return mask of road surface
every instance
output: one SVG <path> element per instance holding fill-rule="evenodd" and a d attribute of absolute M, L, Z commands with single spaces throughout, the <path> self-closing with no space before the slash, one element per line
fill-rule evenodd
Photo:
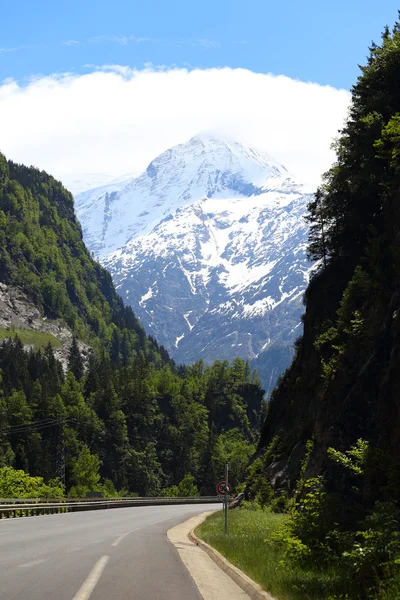
<path fill-rule="evenodd" d="M 101 510 L 15 519 L 0 520 L 0 600 L 89 600 L 167 600 L 202 600 L 198 590 L 172 544 L 167 540 L 166 533 L 168 529 L 196 514 L 209 510 L 220 509 L 221 505 L 202 505 L 152 506 Z"/>

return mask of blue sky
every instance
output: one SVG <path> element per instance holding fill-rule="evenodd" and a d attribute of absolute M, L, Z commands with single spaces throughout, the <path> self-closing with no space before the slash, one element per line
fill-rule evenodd
<path fill-rule="evenodd" d="M 187 0 L 15 0 L 2 7 L 0 23 L 0 150 L 11 159 L 47 170 L 73 188 L 78 180 L 88 187 L 121 175 L 140 171 L 160 153 L 205 131 L 232 138 L 265 151 L 274 157 L 299 179 L 314 187 L 335 158 L 331 145 L 347 117 L 350 98 L 349 90 L 359 74 L 357 64 L 364 64 L 371 40 L 378 40 L 385 24 L 392 25 L 398 16 L 395 0 L 274 0 L 203 0 L 195 2 Z"/>
<path fill-rule="evenodd" d="M 242 67 L 261 73 L 284 74 L 292 78 L 349 89 L 358 74 L 357 63 L 364 63 L 368 45 L 372 39 L 378 40 L 384 23 L 392 24 L 397 17 L 398 2 L 391 0 L 337 0 L 333 2 L 310 0 L 247 0 L 215 1 L 165 0 L 134 1 L 130 0 L 67 0 L 63 2 L 52 0 L 16 0 L 2 7 L 0 27 L 0 80 L 11 77 L 20 81 L 34 74 L 48 74 L 69 71 L 81 73 L 91 69 L 90 65 L 116 64 L 139 68 L 146 64 L 198 68 L 221 67 Z"/>

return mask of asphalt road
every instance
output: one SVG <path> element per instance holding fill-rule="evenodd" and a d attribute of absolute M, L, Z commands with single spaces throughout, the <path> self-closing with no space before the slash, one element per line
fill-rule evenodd
<path fill-rule="evenodd" d="M 205 510 L 221 509 L 221 505 L 177 505 L 169 506 L 136 507 L 0 520 L 0 600 L 84 600 L 123 600 L 201 600 L 200 594 L 172 544 L 167 540 L 166 533 L 168 529 Z"/>

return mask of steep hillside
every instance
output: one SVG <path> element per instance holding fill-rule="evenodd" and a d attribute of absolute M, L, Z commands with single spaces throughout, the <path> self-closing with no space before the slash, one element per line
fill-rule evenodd
<path fill-rule="evenodd" d="M 386 27 L 381 46 L 372 45 L 367 64 L 352 91 L 352 103 L 348 120 L 336 145 L 337 159 L 309 206 L 310 237 L 309 254 L 320 263 L 307 288 L 303 338 L 297 341 L 295 358 L 271 397 L 259 447 L 259 457 L 251 468 L 248 490 L 262 501 L 278 501 L 284 507 L 287 494 L 292 495 L 289 541 L 298 561 L 305 558 L 325 572 L 335 568 L 341 579 L 335 598 L 399 599 L 400 523 L 399 489 L 400 475 L 400 193 L 400 23 L 396 23 L 392 32 Z"/>
<path fill-rule="evenodd" d="M 62 319 L 50 318 L 18 287 L 0 283 L 0 341 L 16 335 L 20 338 L 25 347 L 30 347 L 43 350 L 50 342 L 55 356 L 63 365 L 65 370 L 67 367 L 69 354 L 73 339 L 73 332 Z M 78 341 L 79 350 L 86 362 L 91 351 L 90 346 L 82 341 Z"/>
<path fill-rule="evenodd" d="M 39 313 L 51 320 L 61 319 L 79 338 L 86 341 L 96 349 L 109 348 L 118 341 L 125 359 L 140 348 L 147 354 L 160 354 L 160 349 L 147 339 L 143 329 L 130 307 L 125 307 L 116 293 L 110 276 L 106 270 L 93 260 L 84 244 L 80 226 L 75 216 L 72 196 L 61 184 L 45 173 L 6 160 L 4 156 L 0 154 L 0 281 L 11 287 L 20 288 Z M 32 329 L 31 323 L 26 318 L 21 327 Z M 161 348 L 163 359 L 168 360 L 166 352 Z M 17 311 L 15 318 L 22 320 Z"/>
<path fill-rule="evenodd" d="M 177 362 L 188 363 L 201 358 L 209 363 L 219 357 L 231 359 L 237 356 L 254 359 L 275 345 L 290 347 L 301 332 L 302 295 L 307 284 L 310 266 L 305 254 L 308 227 L 303 218 L 310 197 L 272 157 L 239 143 L 209 136 L 200 136 L 167 151 L 152 162 L 143 174 L 119 185 L 113 184 L 77 196 L 77 209 L 89 247 L 102 255 L 102 262 L 110 271 L 119 293 L 134 309 L 146 329 L 162 343 Z M 278 376 L 288 364 L 287 353 L 282 353 Z M 265 381 L 270 386 L 268 374 Z"/>
<path fill-rule="evenodd" d="M 361 436 L 398 458 L 400 429 L 396 395 L 400 381 L 397 366 L 399 343 L 398 317 L 400 306 L 400 215 L 398 207 L 399 187 L 400 92 L 393 74 L 400 71 L 400 33 L 396 25 L 393 35 L 385 33 L 381 47 L 372 46 L 369 61 L 353 90 L 353 99 L 349 118 L 337 146 L 337 162 L 327 175 L 324 184 L 308 207 L 311 227 L 309 253 L 321 263 L 306 292 L 307 301 L 304 322 L 304 337 L 298 342 L 295 360 L 272 397 L 260 447 L 266 447 L 279 432 L 287 441 L 283 447 L 286 455 L 297 445 L 314 436 L 315 446 L 309 464 L 309 475 L 321 474 L 327 466 L 325 449 L 329 446 L 348 448 Z"/>

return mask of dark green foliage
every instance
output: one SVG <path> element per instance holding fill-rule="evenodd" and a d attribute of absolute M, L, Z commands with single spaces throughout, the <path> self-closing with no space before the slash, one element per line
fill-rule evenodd
<path fill-rule="evenodd" d="M 324 269 L 327 265 L 328 255 L 328 247 L 327 232 L 328 218 L 326 214 L 324 199 L 322 190 L 318 189 L 312 202 L 308 204 L 308 213 L 306 220 L 310 225 L 309 237 L 308 256 L 309 259 L 314 260 L 322 259 Z"/>
<path fill-rule="evenodd" d="M 365 441 L 360 439 L 352 448 L 344 452 L 330 448 L 328 454 L 331 460 L 343 470 L 349 473 L 353 484 L 347 495 L 348 510 L 343 510 L 342 498 L 332 489 L 328 491 L 326 480 L 321 476 L 303 481 L 301 487 L 301 492 L 291 510 L 289 518 L 279 537 L 288 557 L 304 567 L 312 563 L 318 570 L 331 569 L 341 576 L 337 584 L 337 590 L 341 597 L 369 599 L 382 598 L 397 598 L 396 594 L 387 596 L 385 589 L 392 588 L 396 583 L 400 553 L 400 512 L 396 501 L 376 502 L 369 510 L 365 511 L 365 495 L 369 494 L 366 475 L 372 470 L 371 458 L 375 452 Z M 364 517 L 360 519 L 364 507 Z"/>
<path fill-rule="evenodd" d="M 83 378 L 84 370 L 83 360 L 81 355 L 79 349 L 76 337 L 74 335 L 69 352 L 68 359 L 68 369 L 74 376 L 77 381 L 79 381 Z"/>

